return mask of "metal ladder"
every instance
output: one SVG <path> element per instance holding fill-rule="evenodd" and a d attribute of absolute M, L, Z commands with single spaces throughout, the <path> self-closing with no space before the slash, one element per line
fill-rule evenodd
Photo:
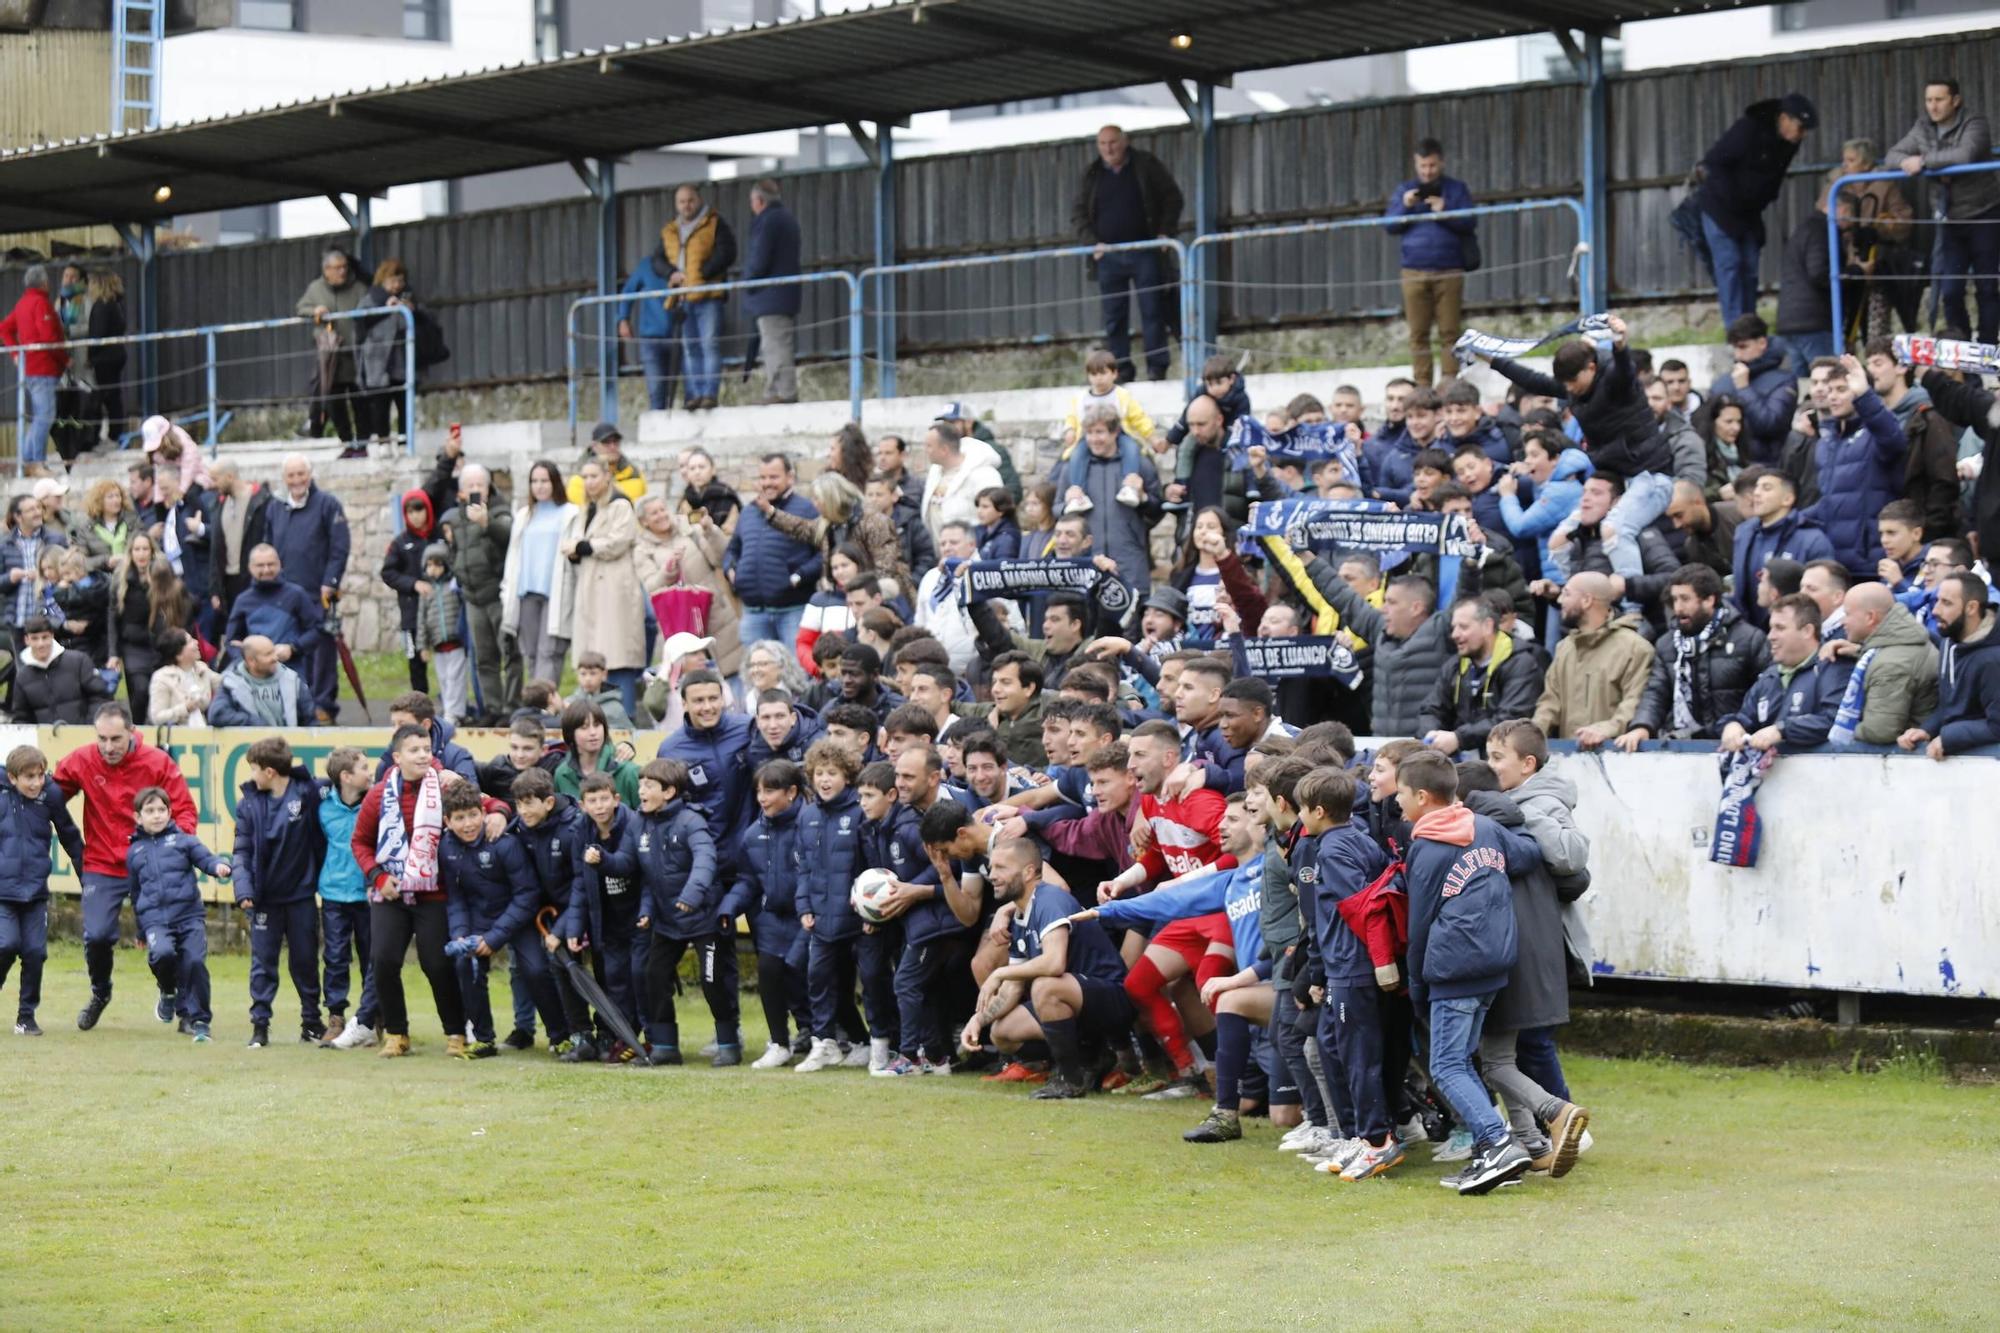
<path fill-rule="evenodd" d="M 160 119 L 160 79 L 166 0 L 113 0 L 111 116 L 110 128 L 113 133 L 158 129 Z"/>

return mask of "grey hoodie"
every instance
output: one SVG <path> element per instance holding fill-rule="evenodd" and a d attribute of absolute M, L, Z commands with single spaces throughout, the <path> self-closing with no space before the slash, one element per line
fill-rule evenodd
<path fill-rule="evenodd" d="M 1565 946 L 1585 977 L 1589 978 L 1593 950 L 1578 904 L 1583 893 L 1568 898 L 1568 878 L 1587 873 L 1590 841 L 1576 826 L 1573 813 L 1578 798 L 1574 780 L 1562 772 L 1542 768 L 1511 793 L 1524 816 L 1526 832 L 1535 839 L 1542 852 L 1545 865 L 1557 881 Z"/>

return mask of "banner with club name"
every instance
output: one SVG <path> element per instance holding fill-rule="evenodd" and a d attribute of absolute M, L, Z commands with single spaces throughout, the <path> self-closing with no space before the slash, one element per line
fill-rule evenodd
<path fill-rule="evenodd" d="M 1261 422 L 1246 414 L 1233 422 L 1226 446 L 1229 467 L 1240 470 L 1249 467 L 1249 448 L 1262 447 L 1272 465 L 1294 465 L 1310 471 L 1331 458 L 1339 463 L 1344 480 L 1358 486 L 1360 478 L 1358 441 L 1350 437 L 1346 424 L 1328 422 L 1301 424 L 1282 434 L 1274 434 Z"/>
<path fill-rule="evenodd" d="M 974 560 L 965 562 L 958 574 L 962 601 L 969 603 L 999 598 L 1017 598 L 1025 595 L 1070 592 L 1086 595 L 1104 613 L 1121 620 L 1132 606 L 1133 592 L 1121 579 L 1098 568 L 1092 558 L 1045 557 L 1010 560 Z"/>
<path fill-rule="evenodd" d="M 1254 553 L 1264 539 L 1277 536 L 1295 549 L 1315 552 L 1428 553 L 1459 560 L 1476 554 L 1480 545 L 1469 538 L 1464 517 L 1421 511 L 1396 511 L 1379 501 L 1333 500 L 1305 497 L 1251 503 L 1246 521 L 1238 531 L 1239 547 L 1246 553 Z"/>
<path fill-rule="evenodd" d="M 1469 365 L 1478 359 L 1497 357 L 1517 358 L 1549 343 L 1576 336 L 1594 337 L 1609 332 L 1609 315 L 1593 314 L 1571 320 L 1546 334 L 1522 337 L 1503 337 L 1468 328 L 1453 345 L 1453 356 L 1462 364 Z"/>
<path fill-rule="evenodd" d="M 2000 375 L 2000 345 L 1903 333 L 1894 337 L 1895 357 L 1905 365 Z"/>
<path fill-rule="evenodd" d="M 1332 678 L 1350 690 L 1359 688 L 1364 675 L 1353 650 L 1335 636 L 1239 637 L 1232 640 L 1237 669 L 1242 675 L 1270 681 L 1304 678 Z"/>

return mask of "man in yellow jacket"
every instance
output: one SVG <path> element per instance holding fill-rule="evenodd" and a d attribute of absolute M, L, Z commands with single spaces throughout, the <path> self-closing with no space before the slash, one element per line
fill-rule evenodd
<path fill-rule="evenodd" d="M 738 255 L 734 233 L 706 204 L 697 185 L 683 183 L 675 193 L 675 215 L 661 230 L 662 245 L 670 270 L 669 289 L 698 288 L 724 282 Z M 664 300 L 669 309 L 680 309 L 686 403 L 690 411 L 716 407 L 721 367 L 719 336 L 726 292 L 697 291 L 687 295 L 669 294 Z"/>

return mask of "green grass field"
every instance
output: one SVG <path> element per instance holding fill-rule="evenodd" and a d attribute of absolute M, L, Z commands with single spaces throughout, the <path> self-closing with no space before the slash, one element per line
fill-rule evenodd
<path fill-rule="evenodd" d="M 87 987 L 73 946 L 51 959 L 39 1040 L 0 1036 L 0 1328 L 314 1327 L 1039 1328 L 1485 1327 L 1540 1328 L 1990 1326 L 2000 1289 L 1988 1251 L 2000 1222 L 2000 1093 L 1909 1072 L 1810 1076 L 1573 1059 L 1572 1084 L 1594 1111 L 1596 1148 L 1571 1175 L 1464 1200 L 1440 1188 L 1425 1150 L 1388 1178 L 1354 1186 L 1327 1179 L 1276 1153 L 1268 1126 L 1221 1148 L 1182 1145 L 1191 1108 L 1105 1097 L 1051 1106 L 965 1078 L 886 1082 L 862 1074 L 569 1068 L 540 1053 L 471 1064 L 446 1061 L 419 973 L 409 967 L 419 1055 L 398 1062 L 289 1045 L 246 1051 L 245 959 L 216 959 L 216 1042 L 199 1048 L 151 1021 L 149 979 L 137 952 L 120 951 L 114 1002 L 94 1034 L 72 1027 Z M 273 1035 L 293 1034 L 297 1010 L 282 994 Z"/>

